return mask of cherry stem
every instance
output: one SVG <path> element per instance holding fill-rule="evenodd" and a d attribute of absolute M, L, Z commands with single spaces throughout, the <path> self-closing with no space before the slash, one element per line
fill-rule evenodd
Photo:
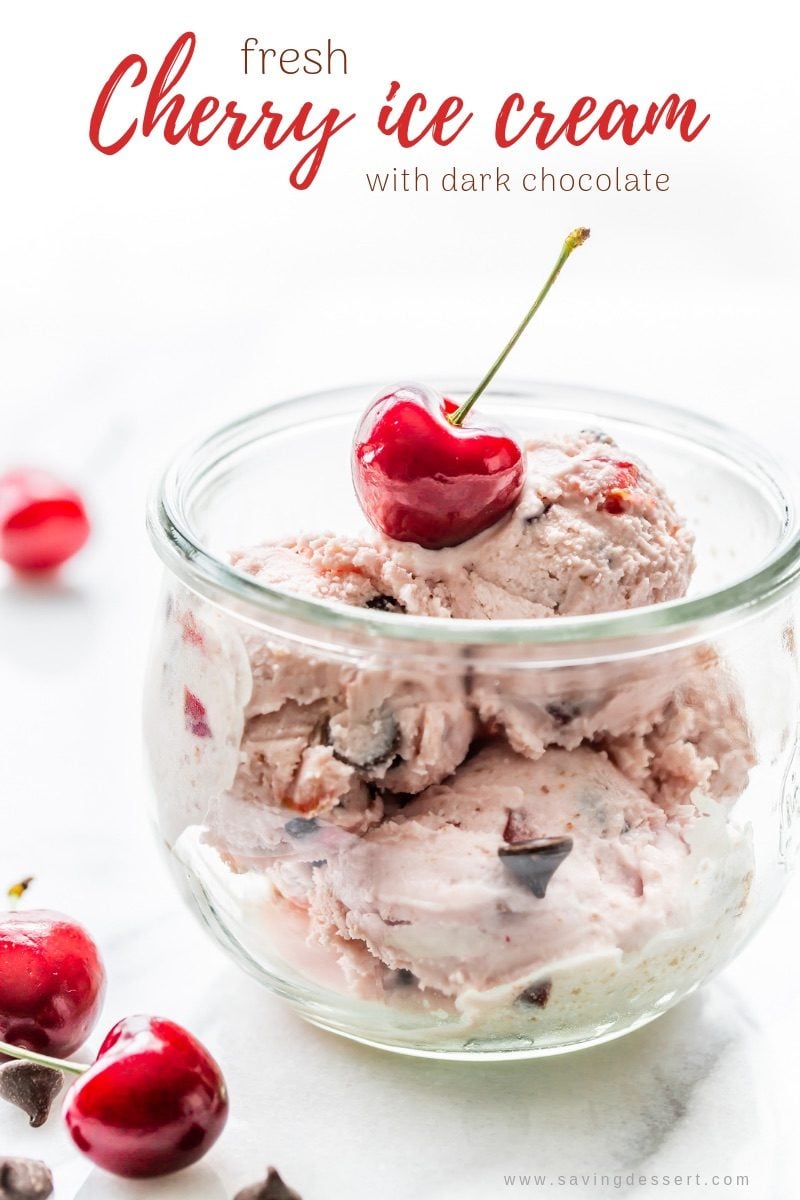
<path fill-rule="evenodd" d="M 581 227 L 572 231 L 565 240 L 559 257 L 549 276 L 534 302 L 517 329 L 481 381 L 468 398 L 448 419 L 455 426 L 461 425 L 472 407 L 488 386 L 539 308 L 573 250 L 584 243 L 590 235 L 589 229 Z"/>
<path fill-rule="evenodd" d="M 48 1056 L 0 1041 L 0 1056 L 4 1055 L 13 1058 L 30 1062 L 61 1071 L 78 1075 L 85 1073 L 90 1069 L 90 1064 L 77 1063 Z"/>
<path fill-rule="evenodd" d="M 24 895 L 34 880 L 32 876 L 28 876 L 8 888 L 7 895 L 10 905 L 12 911 L 15 910 L 19 901 Z"/>

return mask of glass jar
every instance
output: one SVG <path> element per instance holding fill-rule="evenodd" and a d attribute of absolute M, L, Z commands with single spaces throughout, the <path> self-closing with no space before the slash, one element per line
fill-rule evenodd
<path fill-rule="evenodd" d="M 166 569 L 146 694 L 146 743 L 160 834 L 181 887 L 212 933 L 239 963 L 314 1023 L 357 1040 L 402 1052 L 456 1058 L 498 1058 L 556 1053 L 616 1037 L 655 1018 L 706 981 L 738 952 L 776 902 L 795 858 L 799 774 L 797 629 L 800 544 L 794 483 L 774 461 L 731 430 L 677 409 L 590 390 L 530 384 L 494 389 L 481 408 L 527 436 L 599 427 L 649 465 L 694 529 L 698 569 L 687 599 L 597 616 L 491 621 L 419 617 L 295 595 L 263 584 L 232 564 L 231 552 L 307 530 L 364 528 L 349 480 L 349 442 L 373 389 L 354 387 L 277 404 L 237 422 L 184 452 L 170 465 L 149 507 L 149 533 Z M 448 382 L 445 392 L 460 403 L 469 389 Z"/>

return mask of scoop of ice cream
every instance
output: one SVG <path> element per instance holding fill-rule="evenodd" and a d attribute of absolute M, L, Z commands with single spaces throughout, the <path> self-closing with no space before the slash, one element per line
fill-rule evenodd
<path fill-rule="evenodd" d="M 378 558 L 364 563 L 374 584 L 412 613 L 467 618 L 500 619 L 590 614 L 647 605 L 683 596 L 693 571 L 693 538 L 661 486 L 643 463 L 623 453 L 610 438 L 587 430 L 579 435 L 533 440 L 527 444 L 527 482 L 519 505 L 509 516 L 468 543 L 434 552 L 409 543 L 385 540 L 377 542 Z"/>
<path fill-rule="evenodd" d="M 302 644 L 250 632 L 244 637 L 252 675 L 252 691 L 245 713 L 240 765 L 233 791 L 255 802 L 287 806 L 307 816 L 327 812 L 351 828 L 355 814 L 373 810 L 363 802 L 363 789 L 377 786 L 390 792 L 415 793 L 449 775 L 466 756 L 475 728 L 475 718 L 466 698 L 464 681 L 451 673 L 421 672 L 418 667 L 377 657 L 373 664 L 318 652 Z M 374 564 L 377 551 L 356 541 L 324 536 L 254 549 L 234 557 L 234 564 L 268 585 L 351 604 L 367 604 L 378 596 L 361 563 Z"/>
<path fill-rule="evenodd" d="M 533 670 L 484 671 L 474 664 L 470 694 L 482 722 L 496 732 L 502 732 L 516 751 L 536 759 L 551 745 L 572 749 L 586 742 L 607 750 L 612 760 L 629 779 L 670 812 L 690 803 L 696 787 L 718 799 L 740 795 L 754 761 L 753 745 L 740 689 L 715 651 L 706 645 L 649 655 Z"/>
<path fill-rule="evenodd" d="M 669 813 L 705 795 L 729 802 L 739 797 L 747 785 L 750 771 L 756 760 L 754 741 L 746 715 L 741 690 L 723 661 L 710 648 L 697 652 L 694 668 L 675 674 L 673 688 L 659 710 L 653 710 L 648 720 L 631 723 L 611 736 L 600 737 L 598 741 L 623 773 Z"/>
<path fill-rule="evenodd" d="M 506 619 L 599 613 L 657 603 L 684 595 L 693 571 L 693 538 L 665 492 L 644 464 L 623 453 L 610 438 L 588 430 L 578 435 L 534 440 L 527 443 L 527 482 L 517 509 L 484 533 L 456 547 L 428 551 L 415 544 L 377 537 L 341 538 L 328 534 L 289 539 L 284 543 L 234 555 L 234 564 L 267 583 L 296 593 L 363 607 L 382 607 L 411 614 L 461 618 Z"/>
<path fill-rule="evenodd" d="M 550 961 L 615 947 L 627 952 L 640 947 L 663 926 L 681 920 L 688 849 L 680 831 L 654 803 L 619 772 L 604 753 L 583 747 L 573 751 L 551 749 L 534 763 L 495 742 L 466 762 L 449 782 L 427 790 L 397 815 L 329 858 L 326 866 L 316 871 L 310 911 L 316 938 L 336 946 L 350 972 L 368 975 L 379 969 L 412 973 L 420 985 L 453 997 L 466 988 L 485 989 L 529 974 Z M 541 899 L 501 852 L 545 838 L 570 838 L 573 846 L 552 876 Z"/>
<path fill-rule="evenodd" d="M 671 811 L 688 802 L 698 784 L 715 796 L 736 795 L 745 785 L 753 752 L 740 694 L 716 655 L 709 647 L 545 669 L 499 670 L 474 658 L 455 697 L 452 672 L 442 685 L 400 665 L 355 676 L 339 663 L 280 648 L 251 649 L 254 681 L 250 713 L 273 714 L 245 734 L 245 747 L 280 736 L 280 707 L 285 697 L 299 702 L 303 712 L 287 712 L 294 725 L 305 718 L 314 768 L 324 767 L 332 790 L 320 809 L 350 788 L 353 774 L 393 791 L 414 793 L 452 772 L 467 752 L 473 725 L 465 710 L 471 708 L 486 729 L 504 734 L 516 751 L 536 759 L 551 745 L 572 749 L 587 741 L 602 745 L 630 778 Z M 292 589 L 367 607 L 445 614 L 458 607 L 455 597 L 482 592 L 485 576 L 461 563 L 454 572 L 452 557 L 465 552 L 465 546 L 434 553 L 400 543 L 369 542 L 321 534 L 250 552 L 237 561 L 261 580 L 292 583 Z M 680 526 L 672 542 L 687 579 L 691 566 L 690 537 Z M 603 514 L 614 529 L 639 529 L 645 519 L 632 512 Z M 598 516 L 597 504 L 588 507 L 583 517 L 572 493 L 568 503 L 552 505 L 577 520 L 594 521 Z M 483 536 L 491 562 L 497 563 L 498 543 L 509 536 L 510 525 Z M 523 555 L 509 552 L 513 566 L 509 586 L 519 592 Z M 581 462 L 584 454 L 574 448 L 609 447 L 584 435 L 569 444 Z M 414 575 L 408 564 L 432 557 L 439 567 Z M 644 473 L 649 495 L 662 495 Z M 301 743 L 293 742 L 293 754 L 301 754 Z M 387 758 L 388 745 L 395 746 L 394 758 Z M 661 499 L 662 515 L 670 506 Z"/>

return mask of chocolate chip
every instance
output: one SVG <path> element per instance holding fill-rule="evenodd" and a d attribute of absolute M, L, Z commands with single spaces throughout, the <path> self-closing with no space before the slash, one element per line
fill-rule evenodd
<path fill-rule="evenodd" d="M 576 701 L 565 700 L 550 703 L 545 706 L 545 711 L 549 715 L 556 725 L 561 726 L 568 724 L 581 714 L 581 707 L 580 703 Z"/>
<path fill-rule="evenodd" d="M 498 847 L 498 854 L 504 866 L 510 870 L 520 882 L 526 885 L 538 899 L 544 898 L 549 884 L 555 872 L 567 857 L 573 848 L 573 840 L 568 837 L 551 837 L 534 839 L 523 843 Z"/>
<path fill-rule="evenodd" d="M 546 979 L 530 986 L 523 991 L 517 998 L 517 1002 L 523 1004 L 543 1008 L 547 1005 L 552 989 L 552 980 Z"/>
<path fill-rule="evenodd" d="M 44 1200 L 52 1195 L 54 1187 L 52 1173 L 45 1163 L 34 1159 L 10 1158 L 0 1158 L 0 1200 Z"/>
<path fill-rule="evenodd" d="M 523 520 L 526 525 L 532 525 L 547 515 L 555 502 L 542 500 L 542 510 L 523 516 Z"/>
<path fill-rule="evenodd" d="M 611 445 L 615 444 L 613 439 L 610 435 L 599 429 L 588 427 L 580 431 L 581 434 L 590 436 L 597 442 Z"/>
<path fill-rule="evenodd" d="M 59 1070 L 24 1060 L 14 1060 L 0 1066 L 0 1097 L 19 1108 L 29 1117 L 31 1126 L 40 1127 L 47 1119 L 54 1099 L 60 1090 L 63 1083 L 63 1075 Z"/>
<path fill-rule="evenodd" d="M 406 987 L 411 986 L 417 983 L 417 979 L 413 972 L 404 968 L 396 970 L 395 977 L 395 982 L 397 986 Z"/>
<path fill-rule="evenodd" d="M 235 1195 L 234 1200 L 302 1200 L 298 1193 L 285 1184 L 276 1170 L 270 1166 L 267 1175 L 266 1180 L 262 1183 L 243 1188 Z"/>
<path fill-rule="evenodd" d="M 319 823 L 316 818 L 294 818 L 290 820 L 285 824 L 284 829 L 291 837 L 298 838 L 303 838 L 315 832 L 319 829 Z"/>
<path fill-rule="evenodd" d="M 381 611 L 399 613 L 406 613 L 405 607 L 393 597 L 386 595 L 378 595 L 366 601 L 364 607 L 374 610 Z"/>
<path fill-rule="evenodd" d="M 395 759 L 399 734 L 397 723 L 391 712 L 376 711 L 352 728 L 341 718 L 334 718 L 329 721 L 325 737 L 326 743 L 331 746 L 335 758 L 347 765 L 362 769 L 372 769 L 389 766 Z"/>

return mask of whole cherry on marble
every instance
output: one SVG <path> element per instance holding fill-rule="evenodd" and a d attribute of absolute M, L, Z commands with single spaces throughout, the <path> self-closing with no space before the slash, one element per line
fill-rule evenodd
<path fill-rule="evenodd" d="M 170 1020 L 149 1016 L 132 1016 L 119 1021 L 106 1036 L 92 1065 L 47 1056 L 0 1041 L 0 1054 L 80 1076 L 67 1093 L 63 1111 L 67 1128 L 77 1148 L 95 1164 L 112 1173 L 126 1178 L 150 1178 L 175 1172 L 196 1163 L 216 1141 L 226 1124 L 229 1104 L 226 1085 L 221 1070 L 206 1048 L 186 1030 Z"/>
<path fill-rule="evenodd" d="M 86 1071 L 68 1093 L 64 1111 L 67 1126 L 76 1146 L 98 1165 L 118 1175 L 131 1178 L 153 1177 L 183 1169 L 200 1159 L 220 1136 L 228 1116 L 228 1096 L 221 1070 L 204 1046 L 181 1026 L 159 1017 L 133 1016 L 117 1023 L 103 1041 L 94 1064 Z"/>
<path fill-rule="evenodd" d="M 89 520 L 82 499 L 75 490 L 48 472 L 32 468 L 20 468 L 0 475 L 0 558 L 17 571 L 36 572 L 50 571 L 60 566 L 80 550 L 88 538 L 90 530 Z"/>
<path fill-rule="evenodd" d="M 367 519 L 382 533 L 396 540 L 414 542 L 429 550 L 458 545 L 493 525 L 515 506 L 523 490 L 525 475 L 525 452 L 513 434 L 498 425 L 470 419 L 471 411 L 532 319 L 573 250 L 587 240 L 590 230 L 581 227 L 570 233 L 546 282 L 518 328 L 473 393 L 459 406 L 424 386 L 409 384 L 382 391 L 370 404 L 359 422 L 353 443 L 352 474 L 357 497 Z"/>
<path fill-rule="evenodd" d="M 106 975 L 98 949 L 85 929 L 67 916 L 50 910 L 32 910 L 0 913 L 0 1039 L 45 1054 L 70 1055 L 83 1044 L 91 1032 L 99 1015 L 105 991 Z"/>

